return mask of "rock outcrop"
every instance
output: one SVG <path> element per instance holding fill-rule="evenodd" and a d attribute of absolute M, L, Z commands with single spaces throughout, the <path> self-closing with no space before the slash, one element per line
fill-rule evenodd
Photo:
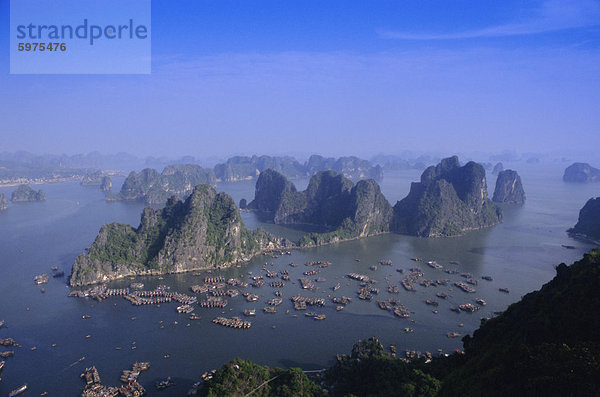
<path fill-rule="evenodd" d="M 336 158 L 325 158 L 319 155 L 312 155 L 306 164 L 306 168 L 309 175 L 313 175 L 320 171 L 331 170 L 343 175 L 344 177 L 352 179 L 372 179 L 379 181 L 383 179 L 383 168 L 379 165 L 373 166 L 370 161 L 360 159 L 354 156 Z"/>
<path fill-rule="evenodd" d="M 586 163 L 575 163 L 570 166 L 566 168 L 562 179 L 566 182 L 583 183 L 597 182 L 600 181 L 600 170 L 593 167 Z"/>
<path fill-rule="evenodd" d="M 130 200 L 143 201 L 148 204 L 164 204 L 170 196 L 174 195 L 183 196 L 190 194 L 196 185 L 201 184 L 216 185 L 216 180 L 213 171 L 205 169 L 197 165 L 189 164 L 168 165 L 160 174 L 156 170 L 148 168 L 138 173 L 132 171 L 126 179 L 123 184 L 120 191 L 117 195 L 107 195 L 107 200 Z"/>
<path fill-rule="evenodd" d="M 264 212 L 275 212 L 281 203 L 284 194 L 297 192 L 295 186 L 282 174 L 272 169 L 268 169 L 260 173 L 260 174 L 255 186 L 255 197 L 253 201 L 248 204 L 248 208 Z"/>
<path fill-rule="evenodd" d="M 0 211 L 3 211 L 7 209 L 8 208 L 8 204 L 5 195 L 2 193 L 0 193 Z"/>
<path fill-rule="evenodd" d="M 497 175 L 504 170 L 504 165 L 500 162 L 498 162 L 494 167 L 492 171 L 492 174 Z"/>
<path fill-rule="evenodd" d="M 467 231 L 488 227 L 500 223 L 502 219 L 502 212 L 487 196 L 487 189 L 485 171 L 481 165 L 474 162 L 470 162 L 461 167 L 458 158 L 454 156 L 442 160 L 440 164 L 428 167 L 421 176 L 421 181 L 412 183 L 410 193 L 394 206 L 394 218 L 392 224 L 392 230 L 399 233 L 427 237 L 457 236 Z"/>
<path fill-rule="evenodd" d="M 173 195 L 162 209 L 144 208 L 140 224 L 136 229 L 129 225 L 114 223 L 104 225 L 86 254 L 78 256 L 73 266 L 70 282 L 71 286 L 79 286 L 101 282 L 132 275 L 173 273 L 227 266 L 236 263 L 246 261 L 256 255 L 269 250 L 286 248 L 292 245 L 289 241 L 275 237 L 261 229 L 251 231 L 245 228 L 238 209 L 230 196 L 224 193 L 217 193 L 213 187 L 206 185 L 197 185 L 185 201 Z"/>
<path fill-rule="evenodd" d="M 260 210 L 270 215 L 273 222 L 279 224 L 307 224 L 318 225 L 331 231 L 326 233 L 313 233 L 303 238 L 301 245 L 319 245 L 349 239 L 368 236 L 388 232 L 392 214 L 392 208 L 381 192 L 377 183 L 372 179 L 359 181 L 356 185 L 344 176 L 333 171 L 320 171 L 312 177 L 306 190 L 300 192 L 282 175 L 272 170 L 262 172 L 257 182 L 255 200 L 249 204 L 250 208 Z"/>
<path fill-rule="evenodd" d="M 112 191 L 112 181 L 110 177 L 108 176 L 104 176 L 102 179 L 100 186 L 100 190 L 107 193 Z"/>
<path fill-rule="evenodd" d="M 372 178 L 380 181 L 383 177 L 383 168 L 379 165 L 373 165 L 370 161 L 357 158 L 353 156 L 336 158 L 325 158 L 319 155 L 312 155 L 308 161 L 302 164 L 292 157 L 252 156 L 253 157 L 240 156 L 232 157 L 224 163 L 218 164 L 213 168 L 217 181 L 229 182 L 254 179 L 267 169 L 271 169 L 289 178 L 293 179 L 311 176 L 321 171 L 332 170 L 352 179 L 363 179 Z"/>
<path fill-rule="evenodd" d="M 45 201 L 46 199 L 44 192 L 41 189 L 37 192 L 28 185 L 22 185 L 18 186 L 17 190 L 13 191 L 11 198 L 11 202 L 34 202 Z"/>
<path fill-rule="evenodd" d="M 298 162 L 295 158 L 287 156 L 283 157 L 259 156 L 245 157 L 247 156 L 238 156 L 228 159 L 225 163 L 217 164 L 214 168 L 214 172 L 218 181 L 229 182 L 256 178 L 263 171 L 267 169 L 273 169 L 285 175 L 290 178 L 297 178 L 306 176 L 306 171 L 303 165 Z"/>
<path fill-rule="evenodd" d="M 525 201 L 525 193 L 523 188 L 521 179 L 517 172 L 513 170 L 504 170 L 499 173 L 497 179 L 492 201 L 499 203 L 522 205 Z"/>
<path fill-rule="evenodd" d="M 580 212 L 577 224 L 572 228 L 568 230 L 569 235 L 583 237 L 600 243 L 600 197 L 589 199 Z"/>
<path fill-rule="evenodd" d="M 95 171 L 87 173 L 83 176 L 81 182 L 79 183 L 83 186 L 100 186 L 102 183 L 104 176 L 104 175 L 103 171 L 97 170 L 99 171 Z"/>

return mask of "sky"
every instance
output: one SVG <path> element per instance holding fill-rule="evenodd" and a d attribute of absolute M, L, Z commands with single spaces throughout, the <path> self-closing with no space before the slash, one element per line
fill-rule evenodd
<path fill-rule="evenodd" d="M 407 150 L 444 153 L 513 151 L 594 156 L 600 142 L 600 0 L 474 1 L 354 1 L 152 0 L 152 70 L 150 75 L 10 75 L 9 70 L 9 0 L 0 0 L 0 109 L 0 151 L 28 150 L 35 153 L 128 152 L 142 156 L 225 156 L 235 154 L 321 153 L 327 155 L 352 155 L 395 154 Z"/>

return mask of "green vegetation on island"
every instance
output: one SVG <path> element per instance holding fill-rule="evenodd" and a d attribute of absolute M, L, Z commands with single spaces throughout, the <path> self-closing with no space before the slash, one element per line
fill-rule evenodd
<path fill-rule="evenodd" d="M 439 165 L 429 167 L 423 172 L 420 182 L 412 182 L 409 194 L 394 206 L 394 217 L 392 228 L 395 232 L 423 237 L 433 237 L 456 236 L 470 230 L 475 230 L 495 225 L 502 221 L 502 212 L 488 197 L 485 170 L 480 164 L 471 161 L 461 167 L 457 157 L 453 156 L 442 160 Z"/>
<path fill-rule="evenodd" d="M 494 192 L 492 200 L 497 203 L 520 205 L 524 204 L 526 198 L 521 179 L 517 172 L 513 170 L 503 170 L 498 173 Z"/>
<path fill-rule="evenodd" d="M 333 171 L 320 171 L 312 177 L 306 190 L 300 192 L 281 174 L 273 170 L 266 170 L 260 174 L 256 184 L 255 200 L 248 204 L 248 208 L 258 210 L 269 214 L 272 221 L 277 224 L 305 224 L 316 225 L 330 229 L 328 233 L 312 233 L 304 237 L 300 242 L 300 246 L 320 245 L 338 241 L 388 232 L 392 214 L 392 208 L 381 192 L 377 183 L 373 180 L 362 180 L 355 184 L 344 176 Z"/>
<path fill-rule="evenodd" d="M 12 202 L 34 202 L 45 201 L 46 199 L 44 192 L 41 189 L 37 191 L 33 190 L 29 185 L 24 184 L 19 186 L 16 190 L 12 192 L 11 199 Z"/>
<path fill-rule="evenodd" d="M 131 275 L 174 273 L 225 266 L 248 260 L 256 255 L 269 250 L 285 248 L 291 244 L 287 241 L 271 235 L 261 229 L 251 231 L 245 228 L 238 209 L 230 196 L 224 193 L 217 193 L 213 187 L 206 185 L 198 185 L 184 202 L 174 195 L 167 202 L 165 207 L 159 210 L 148 207 L 144 209 L 138 228 L 123 224 L 114 223 L 104 225 L 86 254 L 78 256 L 73 267 L 70 283 L 73 287 L 100 282 Z"/>
<path fill-rule="evenodd" d="M 108 194 L 106 199 L 110 201 L 119 200 L 130 200 L 143 201 L 147 204 L 164 204 L 171 195 L 185 196 L 190 194 L 195 186 L 199 184 L 216 185 L 216 180 L 212 170 L 208 170 L 196 165 L 190 164 L 167 165 L 161 173 L 153 169 L 147 168 L 137 173 L 133 170 L 125 180 L 118 195 Z"/>

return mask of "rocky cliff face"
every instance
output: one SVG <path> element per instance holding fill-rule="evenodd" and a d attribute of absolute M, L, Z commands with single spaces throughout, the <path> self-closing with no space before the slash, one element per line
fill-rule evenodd
<path fill-rule="evenodd" d="M 563 177 L 563 181 L 568 182 L 583 183 L 596 182 L 600 181 L 600 170 L 592 167 L 586 163 L 575 163 L 570 166 L 566 168 Z"/>
<path fill-rule="evenodd" d="M 112 181 L 110 177 L 108 176 L 104 176 L 102 179 L 100 186 L 100 190 L 107 193 L 112 191 Z"/>
<path fill-rule="evenodd" d="M 501 211 L 492 201 L 487 198 L 487 189 L 485 171 L 481 165 L 471 161 L 461 168 L 458 158 L 454 156 L 443 160 L 436 166 L 431 166 L 424 171 L 419 182 L 411 184 L 410 192 L 407 197 L 397 203 L 394 207 L 394 218 L 392 224 L 392 230 L 400 233 L 426 237 L 458 236 L 466 231 L 479 229 L 491 226 L 501 222 L 502 216 Z"/>
<path fill-rule="evenodd" d="M 259 177 L 256 183 L 255 192 L 255 199 L 248 204 L 248 208 L 265 212 L 272 212 L 276 211 L 281 201 L 284 194 L 297 192 L 293 183 L 289 182 L 285 176 L 278 172 L 272 169 L 268 169 L 260 173 Z"/>
<path fill-rule="evenodd" d="M 494 167 L 492 171 L 492 174 L 497 175 L 504 170 L 504 167 L 502 163 L 500 162 L 498 162 Z"/>
<path fill-rule="evenodd" d="M 335 158 L 325 158 L 319 155 L 312 155 L 306 164 L 306 168 L 309 175 L 313 175 L 321 171 L 328 170 L 332 170 L 343 175 L 344 177 L 352 179 L 368 179 L 370 178 L 379 181 L 383 179 L 383 168 L 379 165 L 374 166 L 367 160 L 363 160 L 353 156 L 347 157 L 341 157 L 336 160 Z"/>
<path fill-rule="evenodd" d="M 4 194 L 2 193 L 0 193 L 0 211 L 3 211 L 7 209 L 8 207 L 6 198 Z"/>
<path fill-rule="evenodd" d="M 383 177 L 383 168 L 378 165 L 373 165 L 370 161 L 360 159 L 356 157 L 325 158 L 318 155 L 312 155 L 308 161 L 302 164 L 292 157 L 252 156 L 253 157 L 238 156 L 228 159 L 225 163 L 217 164 L 214 168 L 214 172 L 218 181 L 224 181 L 228 182 L 258 178 L 259 174 L 268 169 L 274 170 L 288 178 L 298 178 L 311 176 L 321 171 L 332 170 L 344 175 L 345 177 L 355 179 L 363 179 L 372 178 L 380 181 Z"/>
<path fill-rule="evenodd" d="M 11 202 L 28 202 L 45 201 L 46 199 L 44 192 L 41 189 L 37 192 L 28 185 L 21 185 L 11 194 Z"/>
<path fill-rule="evenodd" d="M 229 159 L 224 163 L 215 165 L 214 170 L 217 180 L 229 182 L 256 178 L 263 170 L 272 169 L 290 178 L 297 178 L 306 176 L 306 172 L 302 164 L 292 157 L 287 156 L 283 157 L 259 156 L 245 157 L 247 156 L 237 156 Z"/>
<path fill-rule="evenodd" d="M 588 201 L 580 211 L 577 224 L 572 228 L 568 230 L 569 234 L 576 236 L 580 236 L 600 243 L 600 197 L 597 198 L 593 198 Z"/>
<path fill-rule="evenodd" d="M 525 201 L 525 194 L 520 177 L 516 171 L 510 170 L 500 171 L 497 178 L 492 202 L 500 203 L 522 205 Z"/>
<path fill-rule="evenodd" d="M 106 281 L 131 275 L 173 273 L 224 266 L 248 260 L 259 253 L 274 249 L 281 249 L 292 245 L 287 240 L 274 237 L 263 230 L 251 231 L 245 228 L 238 209 L 230 196 L 224 193 L 217 193 L 213 187 L 206 185 L 198 185 L 184 202 L 174 196 L 169 199 L 163 209 L 144 208 L 138 228 L 116 223 L 104 225 L 87 253 L 79 256 L 74 263 L 70 281 L 71 286 L 78 286 Z"/>
<path fill-rule="evenodd" d="M 134 171 L 130 173 L 124 182 L 120 192 L 116 195 L 107 196 L 107 200 L 142 200 L 148 204 L 164 204 L 170 196 L 175 195 L 184 196 L 190 194 L 196 185 L 201 184 L 216 185 L 216 180 L 212 170 L 206 170 L 199 166 L 191 164 L 178 164 L 165 167 L 162 173 L 150 168 L 145 169 L 138 173 Z"/>
<path fill-rule="evenodd" d="M 82 179 L 80 183 L 83 186 L 101 186 L 104 175 L 105 174 L 101 171 L 93 171 L 95 172 L 90 172 L 85 174 Z"/>
<path fill-rule="evenodd" d="M 257 182 L 255 201 L 268 203 L 261 208 L 267 208 L 275 224 L 311 224 L 327 227 L 332 232 L 312 234 L 303 238 L 302 245 L 319 245 L 331 242 L 388 232 L 393 210 L 374 180 L 359 181 L 356 185 L 342 175 L 332 171 L 320 171 L 312 177 L 306 190 L 300 192 L 282 175 L 271 170 L 263 172 Z"/>

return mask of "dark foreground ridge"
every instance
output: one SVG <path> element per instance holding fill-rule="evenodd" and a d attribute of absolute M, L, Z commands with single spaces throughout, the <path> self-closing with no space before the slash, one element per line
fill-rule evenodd
<path fill-rule="evenodd" d="M 145 208 L 142 214 L 140 224 L 137 229 L 129 225 L 114 223 L 104 225 L 87 253 L 79 256 L 75 262 L 70 280 L 72 286 L 86 285 L 132 275 L 175 273 L 224 266 L 249 260 L 256 255 L 269 250 L 282 248 L 292 245 L 286 240 L 275 237 L 260 229 L 252 231 L 245 228 L 238 209 L 230 196 L 224 193 L 217 193 L 213 187 L 199 184 L 184 202 L 176 196 L 171 197 L 164 208 L 159 210 Z"/>
<path fill-rule="evenodd" d="M 464 352 L 458 352 L 447 357 L 414 359 L 409 361 L 388 353 L 375 337 L 356 343 L 350 356 L 340 355 L 333 366 L 307 381 L 300 369 L 281 370 L 262 367 L 237 358 L 204 379 L 199 388 L 199 396 L 242 396 L 252 392 L 256 395 L 267 396 L 312 396 L 328 395 L 335 396 L 498 396 L 597 396 L 600 392 L 600 282 L 600 251 L 594 250 L 572 265 L 559 264 L 556 268 L 557 275 L 539 290 L 528 294 L 498 317 L 482 321 L 482 326 L 471 336 L 464 337 Z"/>

